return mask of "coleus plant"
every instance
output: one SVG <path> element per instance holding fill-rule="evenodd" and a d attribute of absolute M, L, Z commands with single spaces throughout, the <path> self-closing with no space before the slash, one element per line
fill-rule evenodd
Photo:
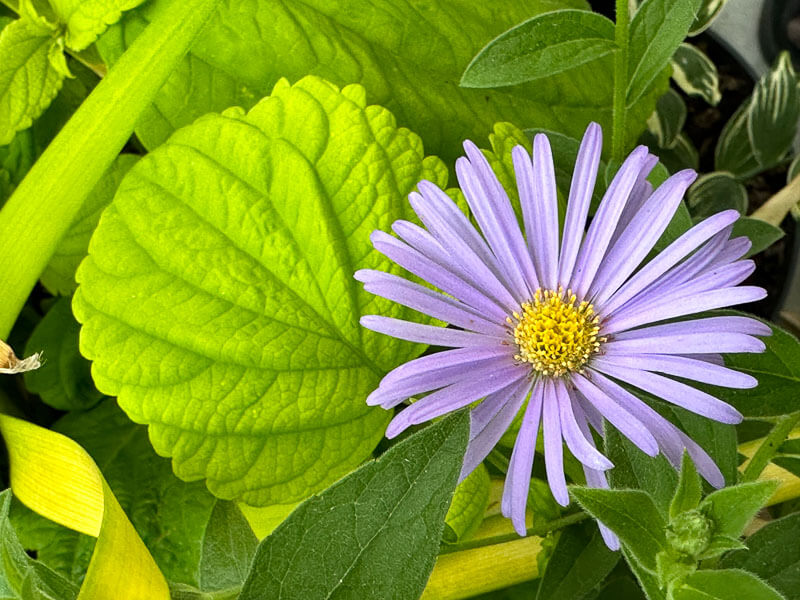
<path fill-rule="evenodd" d="M 526 3 L 308 3 L 8 1 L 0 35 L 0 227 L 5 259 L 0 267 L 2 368 L 13 372 L 45 361 L 37 370 L 2 379 L 0 430 L 9 452 L 11 491 L 0 496 L 0 598 L 462 598 L 489 591 L 497 598 L 793 598 L 799 596 L 795 550 L 779 546 L 795 532 L 797 387 L 800 376 L 796 337 L 765 321 L 728 311 L 672 322 L 686 315 L 762 297 L 757 286 L 736 286 L 753 267 L 742 255 L 762 251 L 784 234 L 778 227 L 794 206 L 791 185 L 748 219 L 745 183 L 763 170 L 787 168 L 800 105 L 794 68 L 782 57 L 729 122 L 718 143 L 715 169 L 692 185 L 693 149 L 683 129 L 682 93 L 719 101 L 714 64 L 685 39 L 704 30 L 726 2 L 690 0 L 617 1 L 615 23 L 578 0 L 532 0 Z M 645 273 L 679 263 L 671 284 L 642 304 L 616 299 L 629 321 L 612 332 L 608 303 Z M 392 407 L 414 397 L 387 430 L 398 442 L 384 440 Z M 399 430 L 452 411 L 456 413 L 408 435 Z M 643 324 L 667 320 L 656 339 L 641 337 Z M 680 262 L 699 242 L 718 223 L 707 246 Z M 469 354 L 468 364 L 443 365 L 454 353 Z M 502 365 L 474 353 L 503 351 Z M 651 146 L 625 160 L 640 137 Z M 603 536 L 586 522 L 590 516 L 604 524 Z M 466 138 L 469 162 L 455 161 Z M 544 446 L 535 446 L 542 410 Z M 709 493 L 697 472 L 721 489 Z M 370 332 L 361 323 L 412 342 Z M 753 518 L 767 502 L 779 507 Z"/>

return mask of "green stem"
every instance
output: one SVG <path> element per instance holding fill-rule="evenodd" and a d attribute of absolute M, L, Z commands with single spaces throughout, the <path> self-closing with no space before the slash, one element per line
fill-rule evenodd
<path fill-rule="evenodd" d="M 800 411 L 783 416 L 778 420 L 769 434 L 762 442 L 750 460 L 745 469 L 742 476 L 742 481 L 746 482 L 756 480 L 773 457 L 780 446 L 792 430 L 800 421 Z"/>
<path fill-rule="evenodd" d="M 619 162 L 624 158 L 625 148 L 625 142 L 627 99 L 628 42 L 629 16 L 628 0 L 616 0 L 616 14 L 615 41 L 618 48 L 614 55 L 614 84 L 612 130 L 612 158 Z"/>
<path fill-rule="evenodd" d="M 520 539 L 519 533 L 513 532 L 511 533 L 467 541 L 457 544 L 450 545 L 442 547 L 440 555 L 471 549 L 500 544 Z M 537 536 L 541 537 L 553 531 L 561 529 L 589 518 L 589 514 L 582 512 L 577 512 L 545 523 L 538 526 L 534 526 L 527 529 L 527 536 Z"/>
<path fill-rule="evenodd" d="M 86 197 L 129 138 L 139 117 L 177 65 L 216 8 L 219 0 L 183 0 L 170 3 L 157 19 L 144 30 L 79 108 L 35 164 L 0 212 L 0 237 L 3 259 L 0 265 L 0 289 L 3 297 L 0 303 L 0 339 L 6 338 L 29 294 Z"/>

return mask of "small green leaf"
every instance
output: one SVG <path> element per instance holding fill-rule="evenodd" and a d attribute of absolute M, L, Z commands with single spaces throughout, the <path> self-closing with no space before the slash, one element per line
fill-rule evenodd
<path fill-rule="evenodd" d="M 760 219 L 745 217 L 740 217 L 734 224 L 732 237 L 745 236 L 751 240 L 752 246 L 746 256 L 752 256 L 763 251 L 782 238 L 785 234 L 782 229 Z"/>
<path fill-rule="evenodd" d="M 105 30 L 107 26 L 116 22 L 120 19 L 123 11 L 131 9 L 141 4 L 144 0 L 49 0 L 50 4 L 60 21 L 66 24 L 66 45 L 73 50 L 81 50 L 87 47 Z"/>
<path fill-rule="evenodd" d="M 579 504 L 593 517 L 612 529 L 635 557 L 646 569 L 656 570 L 656 553 L 666 549 L 665 529 L 666 523 L 650 495 L 641 490 L 600 489 L 572 486 L 571 492 Z"/>
<path fill-rule="evenodd" d="M 389 414 L 364 402 L 386 371 L 418 354 L 422 347 L 364 330 L 358 323 L 364 313 L 420 320 L 416 312 L 366 293 L 351 275 L 360 267 L 401 272 L 371 247 L 369 234 L 411 214 L 406 198 L 421 178 L 444 184 L 447 172 L 438 158 L 425 157 L 419 137 L 399 127 L 387 109 L 366 105 L 364 88 L 352 85 L 342 90 L 319 78 L 309 76 L 292 86 L 284 82 L 247 114 L 240 110 L 207 115 L 144 158 L 127 174 L 93 237 L 88 258 L 81 264 L 73 309 L 83 325 L 80 350 L 94 362 L 93 375 L 100 391 L 119 397 L 120 406 L 136 421 L 149 424 L 152 443 L 159 453 L 173 457 L 176 474 L 187 480 L 206 478 L 213 494 L 257 506 L 292 503 L 326 486 L 367 458 L 382 436 Z"/>
<path fill-rule="evenodd" d="M 456 487 L 451 504 L 446 516 L 443 540 L 448 543 L 455 543 L 471 536 L 480 525 L 489 502 L 489 498 L 491 483 L 488 471 L 484 465 L 480 464 L 475 470 Z"/>
<path fill-rule="evenodd" d="M 446 514 L 460 469 L 469 429 L 467 412 L 460 412 L 431 425 L 388 450 L 382 457 L 361 467 L 322 493 L 304 502 L 259 546 L 250 574 L 239 600 L 332 598 L 412 600 L 418 598 L 433 567 Z"/>
<path fill-rule="evenodd" d="M 41 21 L 18 19 L 5 27 L 0 34 L 0 146 L 10 143 L 16 132 L 28 128 L 32 123 L 47 107 L 60 89 L 64 76 L 63 71 L 52 64 L 51 55 L 53 47 L 59 44 L 54 32 Z"/>
<path fill-rule="evenodd" d="M 704 560 L 715 558 L 727 552 L 734 550 L 746 549 L 747 547 L 742 541 L 737 538 L 720 534 L 713 536 L 708 546 L 697 558 Z"/>
<path fill-rule="evenodd" d="M 614 24 L 601 14 L 580 10 L 560 10 L 539 15 L 512 28 L 494 39 L 481 50 L 467 67 L 461 79 L 461 86 L 471 88 L 488 88 L 514 85 L 539 79 L 570 70 L 609 54 L 617 48 L 614 39 Z"/>
<path fill-rule="evenodd" d="M 759 510 L 763 507 L 774 492 L 778 484 L 774 481 L 758 481 L 741 484 L 718 490 L 707 496 L 699 506 L 699 510 L 705 513 L 715 523 L 714 534 L 728 536 L 736 538 L 741 535 L 746 526 Z"/>
<path fill-rule="evenodd" d="M 755 576 L 747 572 L 733 569 L 711 571 L 709 570 L 698 571 L 686 579 L 684 583 L 673 592 L 673 600 L 784 600 L 783 596 Z"/>
<path fill-rule="evenodd" d="M 677 144 L 677 139 L 683 128 L 687 114 L 687 108 L 681 96 L 670 88 L 666 93 L 657 100 L 656 109 L 647 122 L 649 131 L 655 138 L 659 147 L 664 148 L 672 148 Z"/>
<path fill-rule="evenodd" d="M 700 478 L 693 462 L 686 452 L 684 452 L 677 488 L 670 504 L 669 515 L 671 519 L 684 512 L 695 509 L 699 505 L 702 495 L 702 488 Z"/>
<path fill-rule="evenodd" d="M 633 104 L 647 92 L 653 82 L 669 63 L 671 57 L 686 36 L 693 21 L 699 4 L 699 0 L 645 0 L 636 12 L 630 26 L 629 59 L 627 98 L 628 105 Z"/>
<path fill-rule="evenodd" d="M 20 543 L 8 518 L 11 499 L 11 490 L 0 491 L 0 597 L 4 600 L 71 600 L 77 597 L 78 588 L 40 562 L 29 557 Z"/>
<path fill-rule="evenodd" d="M 746 213 L 748 206 L 748 196 L 746 188 L 729 172 L 713 172 L 701 175 L 689 189 L 687 195 L 687 201 L 692 216 L 696 219 L 704 218 L 725 210 L 732 209 L 736 210 L 742 214 Z"/>
<path fill-rule="evenodd" d="M 647 492 L 658 508 L 661 515 L 666 518 L 677 485 L 678 477 L 675 470 L 662 453 L 655 457 L 647 456 L 632 443 L 613 428 L 607 425 L 605 448 L 606 454 L 615 466 L 609 473 L 610 482 L 614 488 L 625 488 L 640 489 Z"/>
<path fill-rule="evenodd" d="M 689 33 L 690 36 L 694 36 L 704 31 L 710 26 L 723 8 L 727 4 L 728 0 L 703 0 L 698 11 L 694 22 Z"/>
<path fill-rule="evenodd" d="M 682 43 L 675 52 L 672 58 L 671 63 L 673 69 L 672 79 L 687 95 L 701 97 L 712 106 L 716 106 L 721 99 L 721 93 L 719 89 L 719 76 L 716 66 L 704 53 L 695 46 L 687 43 Z"/>
<path fill-rule="evenodd" d="M 102 399 L 103 395 L 97 391 L 91 378 L 89 362 L 79 354 L 78 343 L 79 325 L 72 315 L 69 298 L 62 298 L 57 301 L 38 324 L 28 341 L 25 350 L 25 357 L 43 351 L 44 364 L 39 369 L 25 373 L 24 377 L 27 388 L 32 392 L 39 395 L 46 404 L 61 410 L 82 410 L 90 408 Z"/>
<path fill-rule="evenodd" d="M 798 600 L 800 596 L 800 544 L 796 543 L 800 536 L 800 514 L 795 513 L 767 524 L 747 539 L 748 550 L 738 550 L 725 555 L 720 562 L 720 567 L 741 569 L 751 572 L 764 579 L 767 583 L 786 596 L 787 600 Z"/>
<path fill-rule="evenodd" d="M 212 512 L 203 537 L 201 557 L 198 568 L 199 588 L 205 591 L 214 591 L 227 589 L 242 585 L 247 577 L 252 560 L 257 548 L 258 540 L 239 509 L 233 502 L 217 501 Z"/>
<path fill-rule="evenodd" d="M 59 242 L 51 259 L 41 276 L 42 283 L 52 294 L 70 295 L 76 289 L 75 274 L 80 263 L 86 256 L 90 238 L 98 223 L 102 212 L 111 201 L 123 177 L 137 161 L 139 157 L 131 154 L 122 154 L 116 158 L 95 186 L 84 202 L 71 226 Z"/>
<path fill-rule="evenodd" d="M 549 560 L 538 590 L 537 600 L 574 600 L 583 598 L 605 579 L 619 561 L 619 554 L 607 548 L 595 523 L 588 526 L 579 525 L 565 529 L 559 535 L 557 544 Z"/>

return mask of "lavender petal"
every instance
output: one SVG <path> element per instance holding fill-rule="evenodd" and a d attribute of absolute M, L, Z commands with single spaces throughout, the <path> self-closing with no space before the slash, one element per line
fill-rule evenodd
<path fill-rule="evenodd" d="M 555 399 L 558 404 L 562 435 L 568 447 L 574 456 L 584 465 L 592 469 L 604 471 L 614 467 L 613 463 L 595 448 L 594 444 L 589 441 L 592 436 L 586 436 L 581 430 L 573 410 L 571 398 L 563 381 L 555 380 Z"/>
<path fill-rule="evenodd" d="M 740 389 L 748 389 L 758 386 L 758 380 L 747 374 L 701 360 L 680 356 L 665 354 L 624 354 L 608 353 L 602 357 L 603 362 L 621 367 L 636 368 L 646 371 L 653 371 L 718 386 Z"/>
<path fill-rule="evenodd" d="M 544 389 L 543 402 L 543 420 L 544 454 L 546 471 L 548 483 L 555 499 L 561 506 L 567 506 L 569 502 L 569 497 L 563 465 L 563 450 L 562 433 L 559 412 L 559 404 L 555 392 L 554 386 L 551 380 L 545 380 L 543 384 Z"/>
<path fill-rule="evenodd" d="M 488 336 L 483 334 L 436 326 L 426 325 L 378 315 L 365 315 L 359 320 L 362 326 L 375 332 L 412 342 L 447 347 L 457 347 L 495 346 L 509 342 L 506 337 L 501 338 Z"/>

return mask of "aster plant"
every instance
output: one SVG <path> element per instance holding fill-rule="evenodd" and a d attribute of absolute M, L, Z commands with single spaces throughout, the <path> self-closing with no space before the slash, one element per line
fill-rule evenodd
<path fill-rule="evenodd" d="M 640 145 L 623 162 L 586 228 L 602 147 L 602 129 L 594 123 L 587 128 L 578 153 L 561 234 L 553 160 L 547 136 L 535 136 L 532 156 L 520 145 L 512 153 L 524 233 L 508 196 L 481 151 L 470 141 L 463 143 L 466 155 L 455 162 L 458 181 L 478 227 L 474 226 L 449 196 L 432 182 L 422 181 L 408 199 L 424 227 L 402 219 L 391 225 L 398 238 L 377 230 L 370 236 L 375 249 L 441 292 L 392 274 L 363 269 L 355 275 L 368 291 L 450 324 L 446 328 L 372 315 L 361 318 L 363 327 L 405 340 L 451 348 L 415 359 L 389 372 L 366 402 L 391 409 L 412 398 L 416 400 L 396 415 L 385 432 L 391 439 L 410 427 L 470 405 L 470 436 L 461 474 L 462 480 L 486 458 L 523 406 L 525 410 L 508 467 L 501 507 L 520 535 L 526 535 L 525 510 L 538 433 L 541 425 L 547 481 L 556 501 L 564 507 L 570 502 L 563 465 L 563 443 L 582 464 L 588 486 L 606 488 L 611 461 L 596 448 L 591 429 L 602 435 L 606 421 L 651 457 L 662 452 L 677 469 L 685 450 L 709 484 L 722 488 L 725 480 L 714 462 L 700 446 L 635 394 L 637 389 L 710 419 L 727 424 L 739 423 L 743 416 L 729 404 L 672 377 L 733 388 L 752 388 L 759 382 L 751 376 L 725 367 L 720 353 L 763 352 L 765 344 L 755 336 L 769 335 L 771 330 L 757 320 L 741 316 L 693 316 L 708 310 L 760 300 L 766 295 L 760 287 L 738 285 L 754 271 L 753 261 L 742 259 L 751 244 L 747 238 L 730 238 L 737 211 L 723 211 L 698 223 L 656 255 L 649 257 L 696 175 L 691 169 L 675 173 L 654 190 L 646 178 L 658 160 Z M 619 548 L 617 537 L 601 524 L 601 530 L 608 547 Z"/>

